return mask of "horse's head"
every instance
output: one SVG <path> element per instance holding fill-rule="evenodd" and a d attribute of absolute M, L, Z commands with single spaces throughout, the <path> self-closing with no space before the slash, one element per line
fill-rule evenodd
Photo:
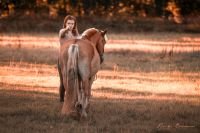
<path fill-rule="evenodd" d="M 107 30 L 103 30 L 102 32 L 100 29 L 99 33 L 100 33 L 97 45 L 96 46 L 98 52 L 100 56 L 101 63 L 102 63 L 104 59 L 103 55 L 104 53 L 104 49 L 107 39 L 107 38 L 106 34 Z"/>
<path fill-rule="evenodd" d="M 101 62 L 102 63 L 103 61 L 104 47 L 106 43 L 107 39 L 107 38 L 106 34 L 107 30 L 100 30 L 93 28 L 91 28 L 83 32 L 82 36 L 81 38 L 83 39 L 87 39 L 91 41 L 96 47 L 97 50 L 100 56 Z"/>

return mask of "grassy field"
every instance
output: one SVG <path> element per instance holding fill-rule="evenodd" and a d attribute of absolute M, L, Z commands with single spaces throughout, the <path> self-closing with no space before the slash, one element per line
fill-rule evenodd
<path fill-rule="evenodd" d="M 59 101 L 58 90 L 59 80 L 56 65 L 59 45 L 57 35 L 52 34 L 46 35 L 41 34 L 37 35 L 33 34 L 0 34 L 0 132 L 5 133 L 61 133 L 65 132 L 96 133 L 176 133 L 200 133 L 200 38 L 199 34 L 154 33 L 151 34 L 137 34 L 117 35 L 113 34 L 109 35 L 109 41 L 106 46 L 105 61 L 97 75 L 97 79 L 94 82 L 92 91 L 91 106 L 87 120 L 77 121 L 70 117 L 62 117 L 60 113 L 62 105 Z"/>

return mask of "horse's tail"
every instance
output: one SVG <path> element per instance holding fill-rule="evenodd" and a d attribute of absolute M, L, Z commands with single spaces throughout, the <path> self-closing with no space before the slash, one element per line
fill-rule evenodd
<path fill-rule="evenodd" d="M 79 83 L 78 78 L 79 80 L 78 73 L 78 66 L 79 50 L 79 46 L 77 44 L 74 44 L 70 45 L 70 46 L 68 50 L 68 55 L 67 70 L 67 81 L 68 87 L 69 89 L 73 89 L 74 91 L 79 89 L 78 86 L 79 88 Z"/>

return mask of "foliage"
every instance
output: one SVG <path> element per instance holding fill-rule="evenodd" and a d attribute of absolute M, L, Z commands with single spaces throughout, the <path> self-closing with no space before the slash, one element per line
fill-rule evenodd
<path fill-rule="evenodd" d="M 198 8 L 200 5 L 200 0 L 191 0 L 193 1 L 185 0 L 128 0 L 130 1 L 124 0 L 28 0 L 30 1 L 24 0 L 0 0 L 0 16 L 5 17 L 13 14 L 19 11 L 30 12 L 31 9 L 34 13 L 38 13 L 44 12 L 44 9 L 49 16 L 54 17 L 61 15 L 71 14 L 75 16 L 87 17 L 90 16 L 103 16 L 107 18 L 116 19 L 121 19 L 121 17 L 129 18 L 132 17 L 152 17 L 163 16 L 168 19 L 172 18 L 175 22 L 179 23 L 183 22 L 181 20 L 181 16 L 194 15 L 198 16 L 200 12 L 200 8 Z"/>

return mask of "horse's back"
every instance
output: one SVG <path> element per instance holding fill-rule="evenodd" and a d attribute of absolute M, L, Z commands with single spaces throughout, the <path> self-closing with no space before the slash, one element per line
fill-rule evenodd
<path fill-rule="evenodd" d="M 59 61 L 60 59 L 62 63 L 63 61 L 63 63 L 68 60 L 68 50 L 71 45 L 74 44 L 78 45 L 79 49 L 79 59 L 80 61 L 84 61 L 88 63 L 91 62 L 95 52 L 94 50 L 94 46 L 92 45 L 90 41 L 82 39 L 69 39 L 71 40 L 67 40 L 60 48 L 59 57 Z"/>
<path fill-rule="evenodd" d="M 94 53 L 94 49 L 90 41 L 82 39 L 72 39 L 65 41 L 65 43 L 63 43 L 63 44 L 60 48 L 60 52 L 61 54 L 67 52 L 69 48 L 69 46 L 73 44 L 77 44 L 79 46 L 79 50 L 80 54 L 79 52 L 80 57 L 85 56 L 92 56 Z"/>
<path fill-rule="evenodd" d="M 65 40 L 61 46 L 60 47 L 60 52 L 62 52 L 69 48 L 70 45 L 74 43 L 76 39 L 68 39 L 70 40 Z"/>

